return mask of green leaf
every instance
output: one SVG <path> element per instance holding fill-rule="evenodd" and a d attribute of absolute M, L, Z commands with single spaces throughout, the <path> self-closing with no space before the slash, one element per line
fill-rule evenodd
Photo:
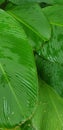
<path fill-rule="evenodd" d="M 55 93 L 53 89 L 40 79 L 39 82 L 40 89 L 39 90 L 39 100 L 38 107 L 34 116 L 34 118 L 32 118 L 32 122 L 36 130 L 62 130 L 63 128 L 63 100 L 56 92 Z"/>
<path fill-rule="evenodd" d="M 40 5 L 34 4 L 24 4 L 20 6 L 13 7 L 13 10 L 12 8 L 7 12 L 9 13 L 20 22 L 30 30 L 33 32 L 39 37 L 43 40 L 47 40 L 50 39 L 51 34 L 51 30 L 50 25 L 48 21 L 45 16 L 41 10 L 42 9 L 38 6 Z"/>
<path fill-rule="evenodd" d="M 0 6 L 4 1 L 6 0 L 0 0 Z"/>
<path fill-rule="evenodd" d="M 32 124 L 31 120 L 28 120 L 28 121 L 24 123 L 21 127 L 21 130 L 35 130 L 34 126 Z"/>
<path fill-rule="evenodd" d="M 48 18 L 51 24 L 59 26 L 63 26 L 63 5 L 53 5 L 55 6 L 50 6 L 42 9 L 42 10 Z"/>
<path fill-rule="evenodd" d="M 24 29 L 27 36 L 29 42 L 33 49 L 33 51 L 38 51 L 44 43 L 44 41 L 39 37 L 31 30 L 30 31 L 27 27 L 23 26 Z"/>
<path fill-rule="evenodd" d="M 41 50 L 39 50 L 39 55 L 41 55 L 46 59 L 47 59 L 52 62 L 57 63 L 61 65 L 63 65 L 63 6 L 57 6 L 59 5 L 56 6 L 48 7 L 44 9 L 44 13 L 46 14 L 49 19 L 52 26 L 51 25 L 52 31 L 52 35 L 50 39 L 47 43 L 42 46 Z"/>
<path fill-rule="evenodd" d="M 63 4 L 63 0 L 8 0 L 17 5 L 19 5 L 25 3 L 31 3 L 35 2 L 38 3 L 42 2 L 50 4 Z"/>
<path fill-rule="evenodd" d="M 32 51 L 32 49 L 23 30 L 20 24 L 11 16 L 4 11 L 0 9 L 0 128 L 3 127 L 13 127 L 16 125 L 21 124 L 29 118 L 30 118 L 35 110 L 38 96 L 38 85 L 36 69 L 34 58 Z"/>
<path fill-rule="evenodd" d="M 37 3 L 44 2 L 48 3 L 52 3 L 54 1 L 52 0 L 47 0 L 49 1 L 45 0 L 8 0 L 14 3 L 15 4 L 19 5 L 24 3 L 28 3 L 26 2 L 31 3 L 36 2 Z"/>
<path fill-rule="evenodd" d="M 63 13 L 62 12 L 63 9 L 61 5 L 61 9 L 60 7 L 59 9 L 60 6 L 54 6 L 50 7 L 44 9 L 45 14 L 49 13 L 48 17 L 50 21 L 52 30 L 52 35 L 50 40 L 44 44 L 38 52 L 39 56 L 43 58 L 38 58 L 37 61 L 38 70 L 43 80 L 45 81 L 51 86 L 63 97 L 63 20 L 61 18 Z M 56 9 L 55 11 L 55 7 L 57 7 Z M 59 18 L 60 16 L 60 20 Z M 47 10 L 49 11 L 46 11 Z"/>
<path fill-rule="evenodd" d="M 61 64 L 54 63 L 45 59 L 45 58 L 40 57 L 36 56 L 36 61 L 38 72 L 42 79 L 48 84 L 55 89 L 56 93 L 57 91 L 59 95 L 63 97 L 63 66 L 59 65 Z"/>
<path fill-rule="evenodd" d="M 61 65 L 63 65 L 63 25 L 62 27 L 60 26 L 51 26 L 52 28 L 52 35 L 51 39 L 47 42 L 46 41 L 46 45 L 45 43 L 41 48 L 42 49 L 38 51 L 40 52 L 38 52 L 40 56 L 41 55 L 46 59 L 47 59 L 52 62 L 57 63 Z"/>

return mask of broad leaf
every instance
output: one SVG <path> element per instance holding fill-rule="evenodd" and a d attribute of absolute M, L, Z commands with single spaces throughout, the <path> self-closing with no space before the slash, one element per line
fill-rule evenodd
<path fill-rule="evenodd" d="M 56 62 L 63 65 L 63 6 L 55 5 L 57 6 L 48 7 L 44 9 L 43 10 L 45 14 L 46 14 L 49 19 L 49 20 L 52 25 L 51 28 L 52 26 L 52 36 L 48 43 L 45 44 L 42 49 L 41 52 L 44 57 L 53 62 Z"/>
<path fill-rule="evenodd" d="M 41 57 L 36 56 L 36 60 L 38 72 L 42 79 L 48 84 L 55 89 L 56 92 L 59 92 L 57 93 L 63 97 L 63 66 L 57 63 L 54 63 L 45 59 Z"/>
<path fill-rule="evenodd" d="M 50 38 L 51 34 L 51 30 L 50 25 L 48 21 L 45 16 L 41 10 L 41 8 L 36 4 L 24 4 L 24 5 L 13 7 L 13 10 L 12 8 L 7 12 L 9 13 L 14 17 L 25 26 L 30 30 L 33 32 L 39 37 L 43 40 L 48 40 Z"/>
<path fill-rule="evenodd" d="M 63 97 L 63 22 L 61 18 L 59 21 L 59 17 L 62 17 L 63 12 L 62 14 L 62 12 L 63 9 L 55 8 L 59 10 L 58 12 L 59 12 L 58 14 L 56 10 L 55 12 L 54 9 L 54 7 L 54 6 L 52 7 L 51 7 L 50 7 L 49 14 L 49 19 L 51 16 L 52 20 L 52 21 L 50 21 L 52 29 L 52 36 L 50 40 L 40 48 L 42 49 L 38 51 L 39 56 L 43 57 L 39 59 L 39 57 L 37 60 L 38 70 L 41 74 L 42 79 L 46 81 L 49 85 L 50 83 L 50 86 L 54 87 L 57 92 Z M 53 19 L 55 21 L 53 25 L 53 21 L 52 23 Z M 47 8 L 43 9 L 46 10 L 46 9 Z M 51 10 L 51 8 L 52 8 L 52 11 Z M 62 15 L 58 15 L 60 14 L 61 14 Z M 59 5 L 58 7 L 60 7 Z M 51 14 L 50 12 L 51 12 L 52 12 Z M 40 63 L 41 61 L 41 65 Z"/>
<path fill-rule="evenodd" d="M 39 81 L 39 87 L 40 85 L 39 94 L 39 102 L 38 107 L 34 116 L 34 118 L 32 118 L 32 122 L 34 127 L 35 127 L 36 130 L 63 130 L 63 99 L 61 98 L 60 97 L 56 92 L 53 92 L 55 91 L 44 82 L 40 80 Z"/>
<path fill-rule="evenodd" d="M 46 45 L 45 43 L 41 48 L 38 53 L 40 54 L 38 55 L 42 55 L 45 59 L 47 59 L 52 62 L 57 63 L 61 65 L 63 65 L 63 25 L 62 27 L 60 26 L 53 26 L 52 24 L 51 28 L 52 26 L 52 35 L 51 39 L 47 42 L 46 41 Z"/>
<path fill-rule="evenodd" d="M 27 36 L 28 40 L 30 44 L 33 48 L 34 51 L 38 51 L 44 43 L 44 41 L 39 37 L 31 30 L 24 26 L 23 27 Z"/>
<path fill-rule="evenodd" d="M 37 75 L 36 70 L 34 59 L 31 46 L 29 44 L 26 36 L 24 32 L 24 31 L 19 23 L 11 16 L 4 11 L 0 9 L 0 128 L 3 127 L 12 127 L 14 126 L 22 123 L 32 116 L 32 114 L 34 111 L 36 107 L 36 106 L 38 91 Z"/>
<path fill-rule="evenodd" d="M 49 20 L 51 24 L 59 26 L 63 26 L 63 5 L 57 5 L 53 6 L 50 6 L 42 9 L 43 12 L 45 13 Z"/>

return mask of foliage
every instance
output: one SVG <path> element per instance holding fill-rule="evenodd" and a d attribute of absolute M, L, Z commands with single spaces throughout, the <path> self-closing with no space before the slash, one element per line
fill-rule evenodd
<path fill-rule="evenodd" d="M 62 130 L 63 128 L 63 1 L 61 0 L 8 0 L 1 0 L 0 3 L 0 129 L 27 130 Z"/>

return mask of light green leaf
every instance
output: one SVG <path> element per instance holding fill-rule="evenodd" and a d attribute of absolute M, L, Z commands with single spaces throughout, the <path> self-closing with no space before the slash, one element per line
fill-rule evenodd
<path fill-rule="evenodd" d="M 36 130 L 63 130 L 63 99 L 55 92 L 54 91 L 51 87 L 50 87 L 44 82 L 40 80 L 39 81 L 39 87 L 40 85 L 39 94 L 39 102 L 38 107 L 34 116 L 34 118 L 32 118 L 32 122 Z"/>
<path fill-rule="evenodd" d="M 53 5 L 55 6 L 50 6 L 42 9 L 42 10 L 49 19 L 50 23 L 54 25 L 61 26 L 63 26 L 63 5 Z"/>
<path fill-rule="evenodd" d="M 32 116 L 32 114 L 34 111 L 36 107 L 37 98 L 38 92 L 38 84 L 37 77 L 36 68 L 32 51 L 32 49 L 29 43 L 28 42 L 27 38 L 24 32 L 24 31 L 19 23 L 11 16 L 4 11 L 0 9 L 0 128 L 3 127 L 13 127 L 16 125 L 21 124 L 25 121 Z"/>
<path fill-rule="evenodd" d="M 12 8 L 7 12 L 9 13 L 20 22 L 30 30 L 33 32 L 39 37 L 43 40 L 47 40 L 50 39 L 51 34 L 51 30 L 50 25 L 48 21 L 45 16 L 41 10 L 41 8 L 36 4 L 26 4 L 19 6 L 15 7 L 14 6 L 12 10 Z"/>

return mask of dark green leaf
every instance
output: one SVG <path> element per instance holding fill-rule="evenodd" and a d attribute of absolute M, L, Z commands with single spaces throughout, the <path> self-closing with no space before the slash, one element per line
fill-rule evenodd
<path fill-rule="evenodd" d="M 38 88 L 37 77 L 36 68 L 33 55 L 31 46 L 29 44 L 26 36 L 24 32 L 24 31 L 19 23 L 11 16 L 2 10 L 0 8 L 0 128 L 3 127 L 12 127 L 14 126 L 22 123 L 32 116 L 32 114 L 34 111 L 36 107 L 37 98 L 38 92 Z"/>
<path fill-rule="evenodd" d="M 63 27 L 59 26 L 52 26 L 52 36 L 50 40 L 45 44 L 44 44 L 39 52 L 39 55 L 41 55 L 47 59 L 52 62 L 57 63 L 61 65 L 63 65 Z"/>
<path fill-rule="evenodd" d="M 45 8 L 44 11 L 47 15 L 48 13 L 48 17 L 50 20 L 51 25 L 52 29 L 52 34 L 51 39 L 42 46 L 38 53 L 42 58 L 43 56 L 43 58 L 37 61 L 38 65 L 38 69 L 41 74 L 41 75 L 43 79 L 44 80 L 53 87 L 54 87 L 57 92 L 62 96 L 63 96 L 63 20 L 61 19 L 63 16 L 62 10 L 63 10 L 62 5 L 60 9 L 60 6 L 52 6 L 52 7 Z M 56 7 L 56 9 L 54 8 Z M 40 63 L 41 61 L 41 65 Z"/>
<path fill-rule="evenodd" d="M 34 126 L 32 124 L 31 120 L 28 120 L 28 121 L 24 123 L 21 127 L 21 130 L 35 130 Z"/>
<path fill-rule="evenodd" d="M 26 4 L 24 5 L 15 7 L 14 6 L 12 10 L 11 8 L 8 12 L 9 13 L 14 17 L 25 26 L 30 30 L 33 32 L 39 37 L 43 40 L 47 40 L 50 39 L 51 34 L 51 30 L 50 25 L 48 21 L 41 10 L 41 8 L 36 4 Z"/>
<path fill-rule="evenodd" d="M 54 63 L 42 58 L 41 56 L 41 58 L 37 56 L 36 59 L 37 64 L 38 72 L 42 79 L 52 87 L 56 90 L 54 91 L 57 91 L 63 98 L 63 66 L 59 65 L 61 64 Z"/>
<path fill-rule="evenodd" d="M 4 1 L 6 0 L 0 0 L 0 6 Z"/>
<path fill-rule="evenodd" d="M 63 6 L 61 6 L 61 7 L 57 5 L 57 6 L 48 7 L 44 9 L 44 11 L 47 15 L 50 21 L 51 25 L 52 24 L 51 28 L 52 26 L 52 34 L 51 39 L 47 42 L 45 43 L 47 44 L 44 44 L 39 52 L 39 55 L 43 56 L 44 58 L 49 60 L 50 61 L 54 63 L 59 63 L 57 64 L 63 65 L 63 19 L 62 21 L 63 17 Z M 60 20 L 59 18 L 60 16 Z"/>

